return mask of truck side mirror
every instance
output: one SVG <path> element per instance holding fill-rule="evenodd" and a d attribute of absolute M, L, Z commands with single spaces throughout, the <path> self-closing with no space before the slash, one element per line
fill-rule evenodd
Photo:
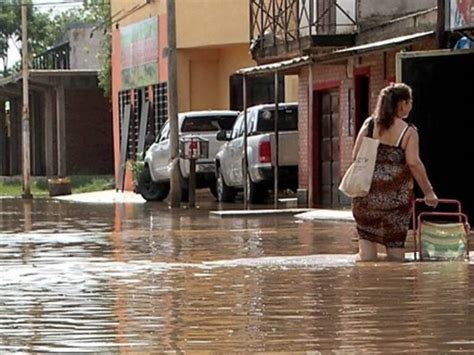
<path fill-rule="evenodd" d="M 228 137 L 228 131 L 224 130 L 220 130 L 216 135 L 216 140 L 219 141 L 226 141 L 231 140 Z"/>
<path fill-rule="evenodd" d="M 145 146 L 148 147 L 154 143 L 156 139 L 156 138 L 153 132 L 150 132 L 146 135 L 145 140 Z"/>

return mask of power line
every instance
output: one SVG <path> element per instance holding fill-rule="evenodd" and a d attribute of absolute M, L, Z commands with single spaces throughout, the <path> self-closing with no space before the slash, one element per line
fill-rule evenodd
<path fill-rule="evenodd" d="M 75 0 L 71 1 L 62 0 L 62 1 L 55 2 L 51 1 L 52 2 L 34 3 L 28 4 L 28 6 L 38 7 L 49 6 L 47 7 L 56 6 L 62 6 L 67 5 L 65 6 L 78 5 L 83 5 L 84 3 L 83 1 L 79 1 Z M 21 4 L 3 3 L 0 0 L 0 7 L 13 7 L 18 8 L 22 6 Z M 103 5 L 107 2 L 103 1 L 101 2 L 94 2 L 93 6 L 94 5 Z"/>

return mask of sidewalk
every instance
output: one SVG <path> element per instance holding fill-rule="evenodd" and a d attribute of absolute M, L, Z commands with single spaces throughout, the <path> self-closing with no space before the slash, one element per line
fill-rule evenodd
<path fill-rule="evenodd" d="M 351 210 L 341 210 L 319 209 L 313 209 L 313 210 L 295 215 L 295 217 L 301 219 L 306 220 L 333 221 L 350 222 L 354 222 L 354 218 Z"/>
<path fill-rule="evenodd" d="M 59 196 L 53 197 L 59 200 L 76 202 L 91 203 L 105 204 L 112 203 L 144 203 L 146 202 L 140 195 L 130 191 L 118 192 L 115 190 L 108 190 L 104 191 L 100 191 Z"/>
<path fill-rule="evenodd" d="M 338 210 L 322 209 L 300 208 L 272 209 L 238 210 L 216 210 L 217 205 L 212 204 L 209 208 L 214 209 L 209 211 L 210 215 L 223 218 L 256 217 L 262 217 L 282 215 L 293 215 L 297 218 L 303 220 L 325 221 L 354 222 L 351 210 Z M 130 191 L 118 192 L 115 190 L 101 191 L 67 195 L 54 197 L 55 199 L 74 202 L 103 204 L 124 203 L 143 203 L 147 202 L 141 196 Z"/>
<path fill-rule="evenodd" d="M 220 217 L 259 217 L 281 215 L 294 215 L 296 218 L 304 220 L 325 221 L 353 222 L 354 220 L 351 210 L 339 210 L 321 209 L 299 208 L 289 208 L 287 209 L 270 209 L 248 210 L 232 210 L 210 211 L 210 214 Z"/>

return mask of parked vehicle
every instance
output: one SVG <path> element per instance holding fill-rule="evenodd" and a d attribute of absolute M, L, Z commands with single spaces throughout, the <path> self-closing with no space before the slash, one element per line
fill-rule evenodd
<path fill-rule="evenodd" d="M 197 135 L 209 141 L 209 159 L 198 159 L 196 162 L 196 188 L 207 188 L 216 196 L 215 163 L 215 156 L 222 143 L 216 140 L 216 132 L 220 129 L 229 129 L 233 124 L 238 115 L 238 111 L 196 111 L 192 112 L 180 113 L 178 116 L 178 126 L 180 139 L 189 135 Z M 138 180 L 138 185 L 137 190 L 147 201 L 161 201 L 168 196 L 170 188 L 170 132 L 169 121 L 167 121 L 162 128 L 159 135 L 151 146 L 147 149 L 144 159 L 144 168 Z M 189 160 L 180 159 L 179 163 L 181 175 L 183 179 L 182 184 L 182 201 L 187 200 L 188 194 Z"/>
<path fill-rule="evenodd" d="M 244 181 L 248 182 L 249 199 L 251 203 L 258 203 L 263 201 L 273 186 L 273 180 L 274 162 L 272 158 L 272 153 L 275 148 L 275 135 L 274 131 L 275 109 L 275 104 L 266 104 L 252 107 L 247 109 L 247 130 L 248 134 L 247 145 L 249 179 L 244 179 L 244 156 L 243 152 L 244 138 L 244 116 L 243 111 L 238 117 L 231 131 L 220 131 L 217 135 L 217 140 L 226 141 L 217 154 L 216 159 L 217 199 L 223 202 L 232 202 L 238 190 L 243 190 Z M 298 184 L 298 107 L 296 103 L 281 103 L 279 107 L 279 116 L 278 120 L 279 132 L 279 189 L 289 188 L 296 192 Z"/>

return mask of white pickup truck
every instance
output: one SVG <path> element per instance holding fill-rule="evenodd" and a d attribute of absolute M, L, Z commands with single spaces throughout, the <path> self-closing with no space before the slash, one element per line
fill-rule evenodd
<path fill-rule="evenodd" d="M 244 116 L 243 111 L 238 117 L 231 131 L 219 131 L 216 140 L 227 141 L 218 152 L 216 156 L 217 200 L 223 202 L 232 202 L 238 190 L 243 190 L 244 181 L 248 181 L 249 199 L 251 203 L 258 203 L 263 201 L 273 186 L 273 181 L 275 142 L 274 124 L 275 120 L 275 104 L 266 104 L 247 108 L 247 128 L 248 136 L 247 140 L 248 168 L 249 180 L 243 178 L 244 156 L 243 150 L 244 140 Z M 279 129 L 279 190 L 288 188 L 296 191 L 298 184 L 298 107 L 296 103 L 281 103 L 279 107 L 278 123 Z"/>
<path fill-rule="evenodd" d="M 180 139 L 189 135 L 201 137 L 209 141 L 209 150 L 208 159 L 198 159 L 196 162 L 196 188 L 202 188 L 207 187 L 216 197 L 215 162 L 215 155 L 223 143 L 216 140 L 216 132 L 220 129 L 232 127 L 238 114 L 238 111 L 192 111 L 178 114 L 178 126 Z M 151 146 L 147 149 L 144 159 L 144 168 L 138 179 L 138 184 L 136 191 L 142 195 L 142 197 L 148 201 L 161 201 L 168 196 L 170 187 L 170 133 L 169 120 L 163 126 L 159 135 Z M 182 200 L 186 202 L 188 194 L 189 160 L 180 159 L 180 171 L 183 178 L 182 185 Z"/>

